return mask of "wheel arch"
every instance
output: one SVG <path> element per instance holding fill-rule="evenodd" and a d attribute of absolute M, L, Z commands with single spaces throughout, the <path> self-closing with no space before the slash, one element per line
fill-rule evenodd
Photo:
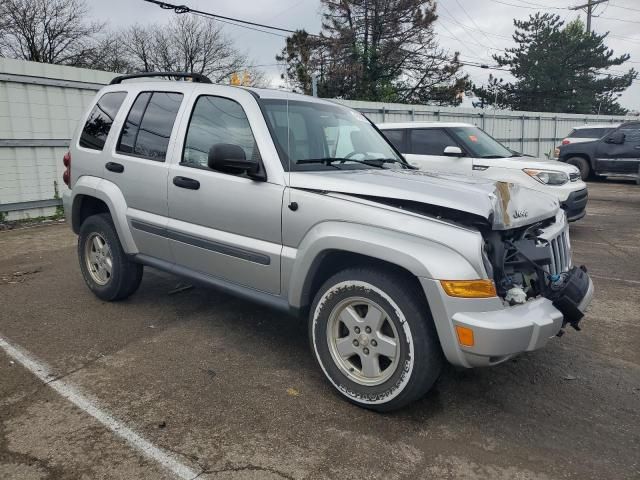
<path fill-rule="evenodd" d="M 592 171 L 596 170 L 595 169 L 595 163 L 590 154 L 583 152 L 576 152 L 578 153 L 573 153 L 567 154 L 564 156 L 562 160 L 566 163 L 572 158 L 580 158 L 585 159 L 588 163 Z"/>
<path fill-rule="evenodd" d="M 306 276 L 301 290 L 299 311 L 306 316 L 317 292 L 323 284 L 327 280 L 340 271 L 356 267 L 367 267 L 387 271 L 405 278 L 416 286 L 422 294 L 423 300 L 427 302 L 418 278 L 407 268 L 392 262 L 349 250 L 331 249 L 325 249 L 313 261 Z"/>
<path fill-rule="evenodd" d="M 130 231 L 126 215 L 127 205 L 121 190 L 113 183 L 97 177 L 85 176 L 79 178 L 73 187 L 73 194 L 71 202 L 71 221 L 74 232 L 78 233 L 83 221 L 90 215 L 102 213 L 108 213 L 111 217 L 124 251 L 128 254 L 137 254 L 138 250 Z"/>
<path fill-rule="evenodd" d="M 326 222 L 315 227 L 308 233 L 300 244 L 288 276 L 286 264 L 283 265 L 283 282 L 289 282 L 284 285 L 283 291 L 288 293 L 289 304 L 295 309 L 303 312 L 310 306 L 318 289 L 327 278 L 339 271 L 349 267 L 362 265 L 390 269 L 419 283 L 419 277 L 469 279 L 482 278 L 482 273 L 477 271 L 472 264 L 459 253 L 447 246 L 422 238 L 396 231 L 356 224 L 341 222 Z"/>

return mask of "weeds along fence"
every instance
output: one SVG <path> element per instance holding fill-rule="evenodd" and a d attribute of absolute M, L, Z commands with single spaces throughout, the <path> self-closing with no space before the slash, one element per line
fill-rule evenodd
<path fill-rule="evenodd" d="M 81 117 L 99 89 L 114 77 L 115 73 L 85 69 L 0 58 L 0 221 L 50 216 L 60 212 L 60 194 L 65 185 L 61 182 L 63 167 L 61 161 Z M 544 156 L 576 125 L 587 123 L 623 122 L 623 117 L 573 115 L 453 108 L 338 100 L 339 102 L 357 109 L 376 122 L 415 121 L 451 121 L 472 123 L 481 127 L 513 149 L 538 156 Z"/>

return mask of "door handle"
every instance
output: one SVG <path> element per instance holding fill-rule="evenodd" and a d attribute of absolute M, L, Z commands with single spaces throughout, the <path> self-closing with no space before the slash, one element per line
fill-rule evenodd
<path fill-rule="evenodd" d="M 187 189 L 198 190 L 200 187 L 200 182 L 196 180 L 190 178 L 179 176 L 173 177 L 173 184 L 178 187 Z"/>
<path fill-rule="evenodd" d="M 107 162 L 105 166 L 107 170 L 117 173 L 122 173 L 124 170 L 124 166 L 121 164 L 113 162 Z"/>

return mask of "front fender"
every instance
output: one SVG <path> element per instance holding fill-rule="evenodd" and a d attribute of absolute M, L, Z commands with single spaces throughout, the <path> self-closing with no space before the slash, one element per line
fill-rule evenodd
<path fill-rule="evenodd" d="M 452 243 L 467 242 L 467 247 L 474 242 L 478 245 L 470 248 L 478 252 L 478 261 L 475 265 L 449 246 L 442 243 L 398 231 L 366 225 L 335 221 L 317 224 L 307 232 L 296 251 L 283 255 L 283 262 L 291 261 L 288 288 L 288 299 L 291 306 L 297 309 L 304 305 L 305 297 L 305 287 L 318 262 L 327 251 L 341 251 L 368 256 L 394 264 L 407 270 L 417 277 L 440 279 L 474 279 L 486 277 L 480 255 L 482 240 L 480 234 L 456 228 L 452 230 Z M 288 270 L 285 262 L 283 272 Z"/>
<path fill-rule="evenodd" d="M 107 205 L 124 251 L 128 254 L 137 254 L 139 251 L 131 234 L 126 217 L 127 205 L 124 197 L 121 191 L 116 184 L 104 179 L 92 176 L 82 176 L 74 183 L 71 197 L 72 215 L 74 230 L 76 229 L 75 220 L 79 215 L 83 196 L 87 196 L 94 197 L 102 201 Z"/>

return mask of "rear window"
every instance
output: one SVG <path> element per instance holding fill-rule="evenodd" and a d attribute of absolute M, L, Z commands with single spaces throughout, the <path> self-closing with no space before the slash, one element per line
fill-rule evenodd
<path fill-rule="evenodd" d="M 404 130 L 382 130 L 382 132 L 387 139 L 396 147 L 396 149 L 402 153 L 406 153 L 405 134 Z"/>
<path fill-rule="evenodd" d="M 103 95 L 91 111 L 82 131 L 79 141 L 81 147 L 97 150 L 102 150 L 104 146 L 115 117 L 117 114 L 126 96 L 126 92 L 111 92 Z"/>
<path fill-rule="evenodd" d="M 614 130 L 615 128 L 604 127 L 600 128 L 592 128 L 576 129 L 572 130 L 568 137 L 569 138 L 591 138 L 598 139 L 602 137 L 608 133 Z"/>
<path fill-rule="evenodd" d="M 158 161 L 165 161 L 169 140 L 182 99 L 184 94 L 172 92 L 142 92 L 137 97 L 128 115 L 121 133 L 117 148 L 117 152 Z"/>
<path fill-rule="evenodd" d="M 419 129 L 411 130 L 411 153 L 421 155 L 437 155 L 439 156 L 444 154 L 444 149 L 448 146 L 455 146 L 456 142 L 443 130 L 434 128 L 435 129 Z"/>

